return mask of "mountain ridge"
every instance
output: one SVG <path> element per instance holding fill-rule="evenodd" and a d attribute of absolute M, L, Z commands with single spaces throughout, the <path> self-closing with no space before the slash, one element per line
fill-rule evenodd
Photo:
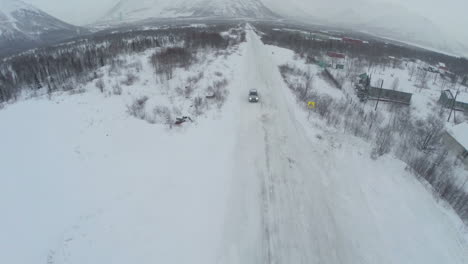
<path fill-rule="evenodd" d="M 121 0 L 116 4 L 97 23 L 107 22 L 114 24 L 121 22 L 132 22 L 148 18 L 165 18 L 188 17 L 212 17 L 235 18 L 246 18 L 269 19 L 280 18 L 280 16 L 271 10 L 259 0 L 195 0 L 191 1 L 185 0 L 172 0 L 174 1 L 163 0 L 141 1 Z"/>
<path fill-rule="evenodd" d="M 20 0 L 0 0 L 0 56 L 17 52 L 38 46 L 38 45 L 50 43 L 72 37 L 87 32 L 84 28 L 75 26 L 62 21 L 46 13 L 30 4 L 24 2 Z"/>

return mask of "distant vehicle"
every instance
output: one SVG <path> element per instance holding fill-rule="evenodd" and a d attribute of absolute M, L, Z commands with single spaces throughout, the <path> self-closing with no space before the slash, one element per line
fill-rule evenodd
<path fill-rule="evenodd" d="M 259 98 L 257 90 L 253 89 L 249 91 L 249 102 L 258 102 L 259 100 Z"/>

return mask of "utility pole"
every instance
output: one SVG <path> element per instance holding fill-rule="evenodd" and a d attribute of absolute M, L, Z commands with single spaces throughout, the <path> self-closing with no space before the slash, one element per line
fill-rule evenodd
<path fill-rule="evenodd" d="M 375 110 L 376 112 L 377 110 L 380 99 L 383 87 L 384 80 L 382 79 L 381 81 L 381 85 L 378 98 L 376 103 Z"/>
<path fill-rule="evenodd" d="M 306 74 L 307 74 L 306 77 L 306 84 L 304 98 L 307 98 L 309 87 L 310 89 L 311 82 L 310 77 L 311 79 L 311 74 L 310 65 L 308 65 L 308 70 Z"/>
<path fill-rule="evenodd" d="M 452 103 L 452 106 L 450 111 L 449 116 L 447 120 L 447 122 L 449 122 L 452 114 L 453 111 L 454 113 L 454 123 L 455 121 L 455 111 L 457 110 L 454 110 L 456 103 L 457 96 L 458 96 L 460 92 L 459 89 L 458 89 L 456 93 L 455 97 Z"/>
<path fill-rule="evenodd" d="M 462 186 L 461 187 L 461 188 L 464 192 L 464 188 L 467 182 L 468 182 L 468 178 L 467 176 Z"/>

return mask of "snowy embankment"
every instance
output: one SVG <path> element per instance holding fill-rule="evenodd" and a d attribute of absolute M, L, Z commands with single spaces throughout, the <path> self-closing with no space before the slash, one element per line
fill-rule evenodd
<path fill-rule="evenodd" d="M 9 263 L 300 263 L 468 263 L 468 253 L 460 221 L 451 211 L 441 207 L 432 196 L 405 168 L 402 162 L 387 156 L 374 161 L 369 158 L 370 147 L 358 139 L 313 125 L 321 122 L 307 122 L 307 115 L 297 103 L 281 77 L 277 67 L 290 60 L 285 49 L 264 45 L 252 30 L 248 30 L 248 42 L 241 45 L 238 51 L 224 59 L 216 58 L 213 63 L 229 80 L 229 96 L 221 111 L 213 108 L 187 127 L 169 129 L 164 125 L 145 122 L 128 115 L 126 106 L 139 96 L 151 94 L 155 90 L 139 86 L 124 88 L 122 95 L 106 97 L 95 88 L 82 94 L 53 96 L 51 100 L 36 98 L 11 105 L 0 111 L 0 137 L 4 139 L 0 153 L 1 168 L 0 203 L 4 217 L 0 218 L 0 244 L 4 246 L 0 258 Z M 252 88 L 259 89 L 260 104 L 249 104 L 246 99 L 247 91 Z M 166 95 L 157 93 L 153 97 Z"/>

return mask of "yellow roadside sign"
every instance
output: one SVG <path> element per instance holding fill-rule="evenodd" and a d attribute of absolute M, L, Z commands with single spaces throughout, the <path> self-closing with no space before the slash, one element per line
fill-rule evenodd
<path fill-rule="evenodd" d="M 315 102 L 308 102 L 308 108 L 311 109 L 315 108 Z"/>

